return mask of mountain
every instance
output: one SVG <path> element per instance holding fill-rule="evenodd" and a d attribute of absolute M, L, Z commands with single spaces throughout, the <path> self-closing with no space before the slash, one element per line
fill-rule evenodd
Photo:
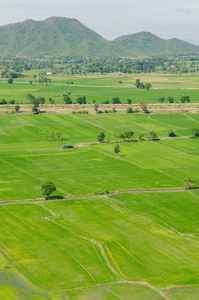
<path fill-rule="evenodd" d="M 90 29 L 85 26 L 77 20 L 68 18 L 58 17 L 52 17 L 42 21 L 34 21 L 29 19 L 21 23 L 10 24 L 0 27 L 0 54 L 7 55 L 16 55 L 38 56 L 42 55 L 65 56 L 85 56 L 116 55 L 120 48 L 119 44 L 116 48 L 111 46 L 112 44 Z"/>
<path fill-rule="evenodd" d="M 123 36 L 118 38 L 113 41 L 108 41 L 92 30 L 85 26 L 77 20 L 63 17 L 52 17 L 42 21 L 36 21 L 29 19 L 21 23 L 20 22 L 3 26 L 0 27 L 0 55 L 14 56 L 17 55 L 36 57 L 45 55 L 56 56 L 89 56 L 93 57 L 102 56 L 133 56 L 142 55 L 149 56 L 154 55 L 193 54 L 199 51 L 199 47 L 177 39 L 164 40 L 148 32 L 143 32 L 135 34 Z"/>
<path fill-rule="evenodd" d="M 119 46 L 125 48 L 126 52 L 130 55 L 139 53 L 139 55 L 174 55 L 179 54 L 177 55 L 186 54 L 195 54 L 199 49 L 199 47 L 196 47 L 196 46 L 184 41 L 174 38 L 167 40 L 160 38 L 155 35 L 148 32 L 141 32 L 136 34 L 126 35 L 118 38 L 114 40 L 114 44 L 121 45 Z"/>

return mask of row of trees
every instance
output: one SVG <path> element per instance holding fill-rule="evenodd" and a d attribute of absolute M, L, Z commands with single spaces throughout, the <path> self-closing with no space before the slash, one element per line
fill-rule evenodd
<path fill-rule="evenodd" d="M 183 103 L 188 102 L 186 103 L 190 103 L 190 97 L 188 96 L 182 96 L 180 99 L 181 102 Z M 168 102 L 170 103 L 174 103 L 174 98 L 170 96 L 168 97 L 167 98 Z M 161 97 L 157 100 L 162 103 L 165 101 L 165 97 Z"/>

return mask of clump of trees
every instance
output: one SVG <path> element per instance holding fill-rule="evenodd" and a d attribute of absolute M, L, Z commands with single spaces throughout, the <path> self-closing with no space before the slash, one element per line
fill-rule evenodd
<path fill-rule="evenodd" d="M 191 177 L 186 177 L 184 180 L 184 182 L 186 189 L 192 189 L 197 188 L 199 187 L 198 182 L 199 181 L 195 178 Z"/>
<path fill-rule="evenodd" d="M 112 104 L 121 104 L 122 102 L 121 103 L 120 98 L 116 97 L 112 98 Z"/>
<path fill-rule="evenodd" d="M 140 81 L 140 79 L 136 79 L 135 85 L 137 89 L 144 89 L 148 90 L 152 87 L 151 83 L 147 83 L 145 84 Z"/>
<path fill-rule="evenodd" d="M 80 97 L 79 96 L 76 100 L 76 103 L 79 104 L 86 104 L 86 97 L 84 96 Z"/>
<path fill-rule="evenodd" d="M 134 137 L 134 132 L 132 131 L 127 131 L 123 133 L 117 135 L 118 138 L 125 140 L 127 139 L 128 141 Z"/>
<path fill-rule="evenodd" d="M 184 96 L 182 97 L 181 98 L 181 102 L 183 103 L 188 102 L 186 103 L 190 103 L 190 97 L 188 96 Z"/>

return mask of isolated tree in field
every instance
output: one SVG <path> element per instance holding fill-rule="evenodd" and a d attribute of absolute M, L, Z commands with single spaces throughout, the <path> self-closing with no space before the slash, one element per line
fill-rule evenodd
<path fill-rule="evenodd" d="M 56 188 L 52 182 L 46 182 L 44 183 L 43 183 L 41 187 L 41 191 L 42 195 L 46 196 L 44 197 L 49 197 L 49 195 L 55 191 L 56 191 Z"/>
<path fill-rule="evenodd" d="M 156 132 L 152 130 L 151 132 L 150 130 L 149 136 L 150 134 L 150 138 L 154 140 L 155 139 L 157 139 L 157 133 Z"/>
<path fill-rule="evenodd" d="M 198 182 L 196 178 L 190 177 L 186 177 L 184 180 L 185 185 L 186 189 L 193 189 L 199 187 L 198 184 Z"/>
<path fill-rule="evenodd" d="M 100 132 L 98 136 L 97 135 L 98 140 L 100 143 L 104 140 L 105 136 L 105 133 L 104 132 Z"/>
<path fill-rule="evenodd" d="M 120 147 L 117 143 L 114 147 L 114 151 L 118 156 L 119 154 L 121 150 L 120 151 Z"/>

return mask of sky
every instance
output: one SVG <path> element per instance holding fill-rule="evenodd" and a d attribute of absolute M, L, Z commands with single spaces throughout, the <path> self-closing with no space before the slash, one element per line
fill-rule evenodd
<path fill-rule="evenodd" d="M 107 39 L 112 40 L 122 35 L 130 34 L 142 31 L 147 31 L 166 39 L 174 37 L 186 40 L 199 40 L 199 32 L 197 28 L 199 28 L 199 1 L 197 0 L 139 0 L 71 0 L 0 0 L 0 26 L 5 25 L 10 23 L 21 22 L 27 19 L 42 20 L 52 16 L 60 16 L 70 18 L 76 18 L 85 25 Z"/>

